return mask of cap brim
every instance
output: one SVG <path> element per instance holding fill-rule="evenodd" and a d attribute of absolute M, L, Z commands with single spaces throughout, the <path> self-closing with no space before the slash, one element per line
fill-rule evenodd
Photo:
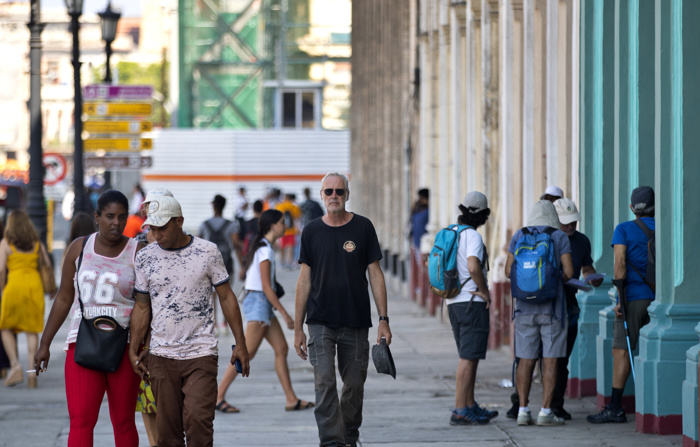
<path fill-rule="evenodd" d="M 391 375 L 395 380 L 396 376 L 396 370 L 392 355 L 386 342 L 382 340 L 381 344 L 372 346 L 372 356 L 375 367 L 378 373 Z"/>
<path fill-rule="evenodd" d="M 144 228 L 146 226 L 150 226 L 161 227 L 166 225 L 173 217 L 150 216 L 146 219 L 146 221 L 142 224 L 141 228 Z"/>
<path fill-rule="evenodd" d="M 559 219 L 562 225 L 567 225 L 573 222 L 577 222 L 581 220 L 581 218 L 580 213 L 575 213 L 565 216 L 560 216 Z"/>

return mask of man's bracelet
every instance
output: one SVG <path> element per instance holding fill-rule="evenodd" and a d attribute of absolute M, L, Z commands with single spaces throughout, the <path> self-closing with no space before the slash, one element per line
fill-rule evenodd
<path fill-rule="evenodd" d="M 379 316 L 379 320 L 380 322 L 382 321 L 386 321 L 388 325 L 389 323 L 389 317 L 387 316 Z"/>

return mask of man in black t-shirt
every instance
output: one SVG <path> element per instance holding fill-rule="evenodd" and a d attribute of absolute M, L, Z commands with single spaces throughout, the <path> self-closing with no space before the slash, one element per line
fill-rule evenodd
<path fill-rule="evenodd" d="M 578 279 L 582 274 L 585 279 L 588 275 L 596 273 L 591 256 L 591 244 L 589 238 L 576 230 L 577 224 L 581 217 L 574 202 L 567 198 L 561 198 L 554 202 L 560 222 L 560 229 L 569 236 L 573 269 L 573 278 Z M 576 295 L 579 289 L 565 284 L 564 287 L 566 298 L 569 325 L 567 335 L 567 343 L 566 356 L 558 359 L 556 384 L 554 389 L 552 401 L 552 412 L 557 416 L 569 421 L 572 417 L 563 407 L 569 372 L 568 367 L 568 362 L 577 337 L 578 327 L 577 319 L 580 312 Z M 602 283 L 602 278 L 589 282 L 596 287 Z"/>
<path fill-rule="evenodd" d="M 356 446 L 362 419 L 363 396 L 369 357 L 368 330 L 372 326 L 368 288 L 367 271 L 379 318 L 377 345 L 384 337 L 388 346 L 391 342 L 385 281 L 379 262 L 382 255 L 375 230 L 371 222 L 365 217 L 346 211 L 345 205 L 349 197 L 348 179 L 342 174 L 330 173 L 322 179 L 321 197 L 328 212 L 322 218 L 311 221 L 302 231 L 300 259 L 301 269 L 296 289 L 294 345 L 298 355 L 306 361 L 307 357 L 314 368 L 316 397 L 315 413 L 321 446 Z M 342 398 L 339 402 L 336 385 L 335 352 L 343 384 Z M 308 350 L 303 325 L 305 320 L 309 330 Z"/>

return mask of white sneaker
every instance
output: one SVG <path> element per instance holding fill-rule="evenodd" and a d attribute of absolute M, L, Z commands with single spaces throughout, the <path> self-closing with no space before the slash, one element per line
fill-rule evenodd
<path fill-rule="evenodd" d="M 531 425 L 533 424 L 533 420 L 530 411 L 519 411 L 517 418 L 517 425 L 520 426 L 524 426 Z"/>
<path fill-rule="evenodd" d="M 565 424 L 564 419 L 558 417 L 552 413 L 546 414 L 541 411 L 538 413 L 537 424 L 539 426 L 557 426 Z"/>

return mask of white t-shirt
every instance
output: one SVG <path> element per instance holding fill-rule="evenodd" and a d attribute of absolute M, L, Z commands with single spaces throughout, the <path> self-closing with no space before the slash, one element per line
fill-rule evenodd
<path fill-rule="evenodd" d="M 462 232 L 460 236 L 457 258 L 457 264 L 460 280 L 462 282 L 471 276 L 468 269 L 468 257 L 477 257 L 482 264 L 484 257 L 484 249 L 482 237 L 476 230 L 470 228 Z M 445 300 L 447 305 L 462 302 L 467 302 L 472 301 L 472 297 L 475 302 L 484 302 L 484 299 L 471 293 L 477 290 L 476 284 L 470 279 L 462 288 L 460 294 L 453 298 Z M 487 288 L 488 286 L 487 276 L 488 270 L 488 266 L 484 266 L 483 273 Z"/>
<path fill-rule="evenodd" d="M 136 273 L 135 290 L 150 295 L 152 314 L 151 328 L 152 334 L 150 349 L 151 353 L 158 356 L 177 360 L 197 358 L 217 354 L 217 339 L 214 333 L 214 314 L 211 287 L 226 283 L 229 279 L 220 252 L 215 244 L 193 236 L 191 242 L 182 248 L 173 250 L 161 248 L 157 243 L 149 244 L 137 254 L 135 263 Z"/>
<path fill-rule="evenodd" d="M 271 264 L 271 284 L 274 288 L 274 281 L 276 269 L 274 252 L 268 241 L 264 239 L 265 245 L 257 249 L 254 255 L 254 257 L 246 273 L 245 289 L 255 291 L 263 291 L 260 267 L 260 263 L 266 260 L 269 260 Z"/>

